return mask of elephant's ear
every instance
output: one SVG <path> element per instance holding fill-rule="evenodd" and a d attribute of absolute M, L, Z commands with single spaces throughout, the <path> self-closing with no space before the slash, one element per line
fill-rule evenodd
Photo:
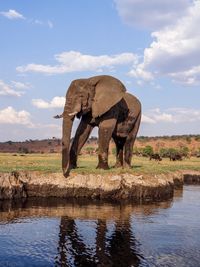
<path fill-rule="evenodd" d="M 92 114 L 93 118 L 99 117 L 105 113 L 110 109 L 122 99 L 126 91 L 126 90 L 123 84 L 117 79 L 113 77 L 104 75 L 106 76 L 97 76 L 91 79 L 91 82 L 94 82 L 95 88 L 95 93 L 92 105 Z"/>

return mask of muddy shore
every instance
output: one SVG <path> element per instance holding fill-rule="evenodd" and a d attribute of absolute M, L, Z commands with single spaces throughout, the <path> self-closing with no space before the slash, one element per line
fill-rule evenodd
<path fill-rule="evenodd" d="M 0 173 L 0 200 L 25 198 L 30 197 L 41 197 L 80 198 L 103 199 L 131 199 L 136 202 L 143 201 L 151 201 L 164 200 L 173 197 L 174 189 L 178 187 L 182 187 L 183 183 L 190 184 L 200 184 L 200 172 L 190 171 L 182 171 L 173 173 L 154 175 L 134 175 L 130 174 L 108 175 L 93 175 L 95 174 L 82 175 L 78 174 L 69 176 L 68 178 L 64 178 L 61 173 L 53 173 L 23 172 Z"/>

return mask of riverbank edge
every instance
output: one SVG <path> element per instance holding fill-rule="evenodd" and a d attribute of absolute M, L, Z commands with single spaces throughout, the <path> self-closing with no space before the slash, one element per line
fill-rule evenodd
<path fill-rule="evenodd" d="M 165 200 L 173 197 L 174 189 L 181 188 L 185 184 L 200 184 L 200 172 L 196 171 L 179 171 L 172 173 L 152 175 L 136 175 L 125 173 L 126 174 L 110 175 L 100 175 L 95 174 L 81 175 L 82 174 L 70 175 L 67 179 L 60 173 L 21 172 L 15 172 L 17 171 L 9 173 L 0 173 L 0 200 L 27 198 L 30 197 L 44 197 L 77 198 L 100 199 L 109 199 L 114 200 L 131 199 L 135 202 L 139 202 L 143 201 L 147 202 Z"/>

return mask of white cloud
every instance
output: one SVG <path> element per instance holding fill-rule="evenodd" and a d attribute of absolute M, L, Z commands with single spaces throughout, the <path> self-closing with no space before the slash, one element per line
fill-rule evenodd
<path fill-rule="evenodd" d="M 23 95 L 24 94 L 24 90 L 30 88 L 30 84 L 26 84 L 19 82 L 13 81 L 12 80 L 11 85 L 6 84 L 3 80 L 0 80 L 0 96 L 12 96 L 19 97 Z"/>
<path fill-rule="evenodd" d="M 8 10 L 10 11 L 4 12 L 0 12 L 0 14 L 8 18 L 9 19 L 13 20 L 16 19 L 25 19 L 25 17 L 23 15 L 16 11 L 12 9 Z"/>
<path fill-rule="evenodd" d="M 172 25 L 179 18 L 183 16 L 188 12 L 188 8 L 191 4 L 191 0 L 153 0 L 149 1 L 143 0 L 114 0 L 116 4 L 116 7 L 120 16 L 124 22 L 132 26 L 137 26 L 154 29 L 159 29 L 165 26 Z"/>
<path fill-rule="evenodd" d="M 153 119 L 143 114 L 142 115 L 141 122 L 144 123 L 153 124 L 157 122 Z"/>
<path fill-rule="evenodd" d="M 53 24 L 51 20 L 43 21 L 44 20 L 34 19 L 27 19 L 21 14 L 15 10 L 11 9 L 10 10 L 5 12 L 5 11 L 0 12 L 0 16 L 1 15 L 11 20 L 22 19 L 26 20 L 28 23 L 42 25 L 50 28 L 51 29 L 53 28 Z"/>
<path fill-rule="evenodd" d="M 143 66 L 143 64 L 139 64 L 136 68 L 131 70 L 131 71 L 128 72 L 128 75 L 131 77 L 133 77 L 137 79 L 141 79 L 147 82 L 152 81 L 154 78 L 151 72 L 146 71 Z"/>
<path fill-rule="evenodd" d="M 30 119 L 30 113 L 24 110 L 18 111 L 17 111 L 12 107 L 10 106 L 4 109 L 0 110 L 0 124 L 20 124 L 25 125 L 30 127 L 33 126 Z"/>
<path fill-rule="evenodd" d="M 22 95 L 23 93 L 24 92 L 20 92 L 16 91 L 10 86 L 1 80 L 0 81 L 0 96 L 16 96 L 18 97 Z"/>
<path fill-rule="evenodd" d="M 48 26 L 51 30 L 53 28 L 53 24 L 52 21 L 48 20 L 49 21 L 44 21 L 37 19 L 33 20 L 31 20 L 29 21 L 33 24 L 35 24 L 43 26 Z"/>
<path fill-rule="evenodd" d="M 43 25 L 43 22 L 41 20 L 35 19 L 34 22 L 36 24 Z"/>
<path fill-rule="evenodd" d="M 24 90 L 28 89 L 32 86 L 29 84 L 16 81 L 11 81 L 12 85 L 17 89 L 22 90 Z"/>
<path fill-rule="evenodd" d="M 65 103 L 65 97 L 57 97 L 59 96 L 55 97 L 49 102 L 47 102 L 41 99 L 34 99 L 32 100 L 32 104 L 38 108 L 42 109 L 55 108 L 63 108 Z"/>
<path fill-rule="evenodd" d="M 170 108 L 166 111 L 169 112 L 172 114 L 174 122 L 176 123 L 189 122 L 200 122 L 200 109 L 184 108 Z"/>
<path fill-rule="evenodd" d="M 200 83 L 200 65 L 193 67 L 191 67 L 191 69 L 184 71 L 179 71 L 172 73 L 169 74 L 169 75 L 173 80 L 174 81 L 181 84 L 190 86 L 199 85 Z"/>
<path fill-rule="evenodd" d="M 144 50 L 144 56 L 143 61 L 130 71 L 129 74 L 139 79 L 147 80 L 145 74 L 147 73 L 150 77 L 163 76 L 168 77 L 174 81 L 180 83 L 187 85 L 196 85 L 200 84 L 200 49 L 199 51 L 200 43 L 200 1 L 195 1 L 188 9 L 187 13 L 183 18 L 178 16 L 177 21 L 173 24 L 152 33 L 154 40 L 149 47 Z M 179 13 L 178 9 L 177 13 Z"/>
<path fill-rule="evenodd" d="M 199 122 L 200 122 L 200 108 L 199 110 L 195 109 L 183 108 L 170 108 L 163 111 L 162 112 L 159 108 L 155 108 L 146 112 L 148 115 L 143 115 L 142 118 L 142 122 L 147 123 L 162 123 L 160 122 L 168 123 L 172 123 L 176 124 L 180 123 Z"/>
<path fill-rule="evenodd" d="M 104 68 L 111 68 L 117 65 L 137 64 L 138 60 L 138 56 L 132 53 L 124 53 L 116 55 L 108 56 L 109 55 L 94 56 L 81 54 L 80 52 L 74 51 L 70 51 L 68 52 L 64 52 L 54 56 L 58 64 L 53 66 L 49 65 L 45 65 L 37 64 L 32 63 L 25 66 L 20 66 L 15 69 L 20 72 L 38 72 L 48 74 L 57 74 L 73 72 L 78 71 L 98 71 Z"/>
<path fill-rule="evenodd" d="M 174 118 L 173 118 L 172 114 L 166 113 L 164 112 L 160 114 L 156 114 L 153 116 L 156 121 L 159 122 L 173 122 Z"/>

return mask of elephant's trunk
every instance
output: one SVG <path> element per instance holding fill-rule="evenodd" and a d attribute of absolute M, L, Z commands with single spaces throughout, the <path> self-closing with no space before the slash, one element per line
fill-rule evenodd
<path fill-rule="evenodd" d="M 62 166 L 63 174 L 66 178 L 69 174 L 70 169 L 69 167 L 69 163 L 70 159 L 69 159 L 70 141 L 71 133 L 74 117 L 75 116 L 71 117 L 67 115 L 65 113 L 63 116 L 63 127 L 62 144 Z"/>

